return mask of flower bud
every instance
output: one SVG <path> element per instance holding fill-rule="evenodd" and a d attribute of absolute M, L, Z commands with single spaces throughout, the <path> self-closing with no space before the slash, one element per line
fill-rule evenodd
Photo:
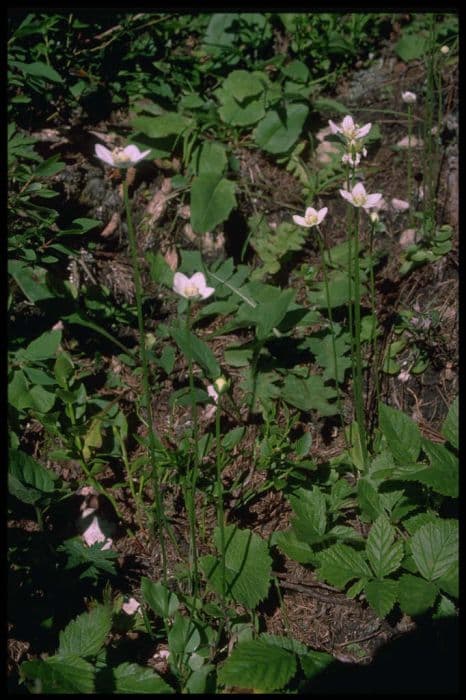
<path fill-rule="evenodd" d="M 378 222 L 380 217 L 379 216 L 377 212 L 371 212 L 370 215 L 370 219 L 372 223 L 376 223 Z"/>
<path fill-rule="evenodd" d="M 223 393 L 228 390 L 229 384 L 228 380 L 225 377 L 221 376 L 215 380 L 214 383 L 214 387 L 217 392 L 219 395 Z"/>
<path fill-rule="evenodd" d="M 445 55 L 447 55 L 448 54 L 450 50 L 448 46 L 447 45 L 444 45 L 440 48 L 440 52 Z"/>

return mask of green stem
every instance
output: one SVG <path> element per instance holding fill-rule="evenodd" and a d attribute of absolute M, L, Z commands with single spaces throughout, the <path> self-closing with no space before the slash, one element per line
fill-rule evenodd
<path fill-rule="evenodd" d="M 195 392 L 192 357 L 188 353 L 188 365 L 189 383 L 191 399 L 191 411 L 193 426 L 193 459 L 194 465 L 188 476 L 188 495 L 187 504 L 190 527 L 190 559 L 192 567 L 192 575 L 191 579 L 192 595 L 196 600 L 198 589 L 198 567 L 197 554 L 196 531 L 196 513 L 195 506 L 196 488 L 199 470 L 199 453 L 198 449 L 199 441 L 199 433 L 197 411 L 197 407 L 195 399 Z M 186 320 L 186 327 L 189 334 L 191 326 L 190 317 L 191 303 L 189 299 Z"/>
<path fill-rule="evenodd" d="M 337 392 L 337 406 L 343 428 L 346 449 L 349 450 L 349 442 L 344 426 L 340 386 L 338 376 L 338 370 L 336 346 L 336 342 L 329 291 L 328 279 L 324 245 L 319 227 L 317 227 L 320 256 L 322 260 L 325 291 L 327 303 L 327 311 L 330 323 L 332 343 L 332 348 L 335 374 L 334 378 Z"/>
<path fill-rule="evenodd" d="M 361 326 L 360 311 L 360 276 L 359 253 L 359 223 L 360 213 L 358 208 L 356 220 L 356 224 L 353 229 L 354 249 L 354 340 L 356 373 L 353 379 L 355 406 L 363 459 L 364 467 L 367 467 L 367 447 L 364 412 L 363 397 L 363 388 L 361 348 L 360 335 Z"/>
<path fill-rule="evenodd" d="M 138 259 L 136 241 L 133 225 L 127 184 L 126 179 L 123 183 L 123 191 L 131 256 L 133 269 L 139 334 L 139 344 L 143 384 L 143 400 L 147 416 L 149 436 L 149 446 L 152 468 L 152 474 L 154 482 L 156 519 L 161 550 L 163 576 L 164 584 L 167 580 L 167 559 L 164 534 L 164 520 L 163 505 L 159 486 L 160 482 L 157 461 L 157 442 L 153 425 L 150 384 L 149 379 L 149 367 L 146 348 L 142 303 L 142 287 Z"/>
<path fill-rule="evenodd" d="M 215 432 L 216 430 L 216 459 L 217 515 L 218 526 L 220 534 L 221 578 L 221 592 L 222 602 L 224 602 L 225 594 L 225 573 L 226 569 L 225 554 L 225 542 L 224 519 L 223 496 L 222 467 L 222 453 L 220 440 L 221 434 L 220 426 L 221 412 L 221 393 L 219 393 L 217 399 Z"/>
<path fill-rule="evenodd" d="M 407 169 L 408 191 L 409 215 L 409 225 L 412 226 L 413 222 L 413 208 L 412 183 L 412 135 L 413 127 L 412 121 L 413 113 L 412 104 L 408 104 L 408 150 Z"/>
<path fill-rule="evenodd" d="M 377 402 L 378 406 L 380 403 L 380 388 L 378 362 L 377 349 L 377 328 L 376 305 L 375 283 L 373 253 L 373 248 L 375 223 L 371 221 L 369 244 L 369 250 L 371 262 L 370 269 L 370 294 L 371 302 L 372 324 L 371 336 L 372 352 L 372 357 L 374 380 Z"/>

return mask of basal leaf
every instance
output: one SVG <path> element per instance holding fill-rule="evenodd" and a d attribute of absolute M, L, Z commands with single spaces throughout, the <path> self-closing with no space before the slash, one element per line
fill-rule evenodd
<path fill-rule="evenodd" d="M 196 233 L 204 233 L 214 230 L 216 226 L 227 219 L 232 209 L 236 206 L 235 189 L 235 183 L 222 177 L 221 173 L 213 173 L 211 174 L 203 174 L 194 178 L 191 190 L 191 221 L 193 229 Z"/>
<path fill-rule="evenodd" d="M 275 545 L 285 554 L 291 559 L 300 563 L 305 564 L 316 563 L 316 556 L 309 544 L 300 540 L 292 529 L 285 531 L 275 531 L 272 536 L 271 544 Z"/>
<path fill-rule="evenodd" d="M 230 656 L 219 670 L 218 679 L 221 684 L 228 686 L 235 686 L 262 691 L 272 691 L 284 688 L 295 674 L 297 668 L 295 655 L 284 649 L 270 644 L 261 639 L 241 643 L 237 645 Z"/>
<path fill-rule="evenodd" d="M 374 580 L 367 582 L 364 589 L 368 602 L 380 617 L 385 617 L 392 609 L 397 599 L 397 595 L 398 585 L 397 581 L 387 579 L 382 580 Z"/>
<path fill-rule="evenodd" d="M 410 541 L 410 546 L 413 558 L 419 571 L 423 577 L 429 581 L 433 581 L 443 576 L 458 559 L 459 554 L 458 549 L 458 522 L 451 520 L 442 520 L 424 525 L 415 532 Z"/>
<path fill-rule="evenodd" d="M 30 343 L 25 350 L 21 352 L 21 356 L 30 361 L 34 362 L 46 360 L 51 358 L 55 358 L 62 336 L 62 332 L 59 330 L 54 330 L 50 331 L 47 331 Z"/>
<path fill-rule="evenodd" d="M 375 520 L 384 512 L 380 496 L 377 490 L 369 480 L 365 478 L 361 478 L 358 482 L 357 487 L 358 502 L 362 512 L 365 515 L 371 520 Z"/>
<path fill-rule="evenodd" d="M 436 585 L 419 577 L 408 574 L 403 574 L 398 581 L 398 599 L 403 612 L 409 615 L 418 615 L 424 613 L 433 605 L 438 594 L 438 589 Z"/>
<path fill-rule="evenodd" d="M 287 105 L 284 110 L 269 110 L 266 115 L 258 125 L 254 132 L 254 137 L 256 144 L 268 152 L 275 154 L 287 152 L 295 143 L 300 135 L 305 121 L 309 112 L 309 107 L 301 103 L 292 103 Z"/>
<path fill-rule="evenodd" d="M 242 604 L 248 608 L 253 609 L 267 594 L 269 589 L 272 560 L 268 552 L 268 546 L 259 536 L 248 530 L 241 530 L 233 525 L 225 526 L 225 584 L 227 596 Z M 220 557 L 206 556 L 200 560 L 200 567 L 209 584 L 220 594 L 222 587 L 222 568 L 220 564 Z M 221 551 L 220 533 L 217 527 L 214 535 L 217 551 Z"/>
<path fill-rule="evenodd" d="M 419 481 L 432 487 L 433 490 L 443 495 L 455 498 L 458 496 L 459 480 L 459 475 L 458 471 L 459 467 L 457 456 L 444 445 L 435 443 L 425 438 L 422 438 L 422 449 L 426 453 L 430 463 L 430 468 L 421 470 L 416 476 Z"/>
<path fill-rule="evenodd" d="M 297 517 L 292 519 L 293 528 L 299 537 L 305 541 L 310 537 L 310 542 L 317 537 L 322 536 L 325 532 L 327 524 L 326 509 L 326 498 L 320 487 L 314 486 L 311 491 L 303 488 L 296 489 L 289 498 L 290 503 Z"/>
<path fill-rule="evenodd" d="M 141 580 L 141 589 L 144 600 L 152 609 L 158 615 L 163 618 L 166 618 L 173 615 L 179 607 L 179 602 L 178 597 L 160 582 L 156 582 L 150 581 L 147 577 L 143 576 Z"/>
<path fill-rule="evenodd" d="M 366 546 L 366 553 L 370 564 L 376 578 L 381 579 L 396 571 L 400 566 L 403 556 L 403 546 L 401 541 L 395 541 L 395 530 L 388 519 L 386 515 L 382 514 L 377 519 L 372 526 L 367 539 Z"/>
<path fill-rule="evenodd" d="M 79 615 L 76 619 L 69 623 L 65 629 L 59 633 L 59 645 L 58 654 L 61 656 L 73 655 L 81 657 L 92 657 L 97 655 L 103 646 L 106 639 L 111 630 L 112 620 L 111 607 L 104 605 L 100 605 L 87 612 Z"/>
<path fill-rule="evenodd" d="M 220 367 L 210 347 L 187 329 L 184 327 L 180 328 L 171 328 L 171 334 L 175 341 L 186 357 L 199 364 L 209 377 L 214 380 L 221 374 Z"/>
<path fill-rule="evenodd" d="M 21 450 L 10 450 L 9 455 L 9 472 L 17 479 L 26 486 L 30 486 L 39 491 L 45 493 L 50 493 L 54 491 L 56 475 L 52 472 L 44 467 L 30 456 Z"/>

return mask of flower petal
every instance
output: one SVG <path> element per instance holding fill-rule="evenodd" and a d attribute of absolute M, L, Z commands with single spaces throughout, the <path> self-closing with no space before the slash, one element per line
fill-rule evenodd
<path fill-rule="evenodd" d="M 206 287 L 206 280 L 205 275 L 201 272 L 197 272 L 192 275 L 192 276 L 189 281 L 190 284 L 198 289 L 200 294 L 202 294 L 202 292 Z"/>
<path fill-rule="evenodd" d="M 372 208 L 377 206 L 382 198 L 382 194 L 380 193 L 376 193 L 368 195 L 367 194 L 367 199 L 365 203 L 363 204 L 363 208 L 366 209 Z"/>
<path fill-rule="evenodd" d="M 112 152 L 108 149 L 100 144 L 95 144 L 95 153 L 98 158 L 110 165 L 114 166 L 114 160 Z"/>
<path fill-rule="evenodd" d="M 332 120 L 328 120 L 328 121 L 332 134 L 337 134 L 341 132 L 341 128 L 336 125 Z"/>
<path fill-rule="evenodd" d="M 372 125 L 371 123 L 367 123 L 362 127 L 357 130 L 357 138 L 362 138 L 368 134 L 370 130 Z"/>
<path fill-rule="evenodd" d="M 124 153 L 129 159 L 132 163 L 136 163 L 144 158 L 150 153 L 150 149 L 146 151 L 142 152 L 139 149 L 136 145 L 129 145 L 124 148 Z"/>
<path fill-rule="evenodd" d="M 359 182 L 353 187 L 352 192 L 353 197 L 365 197 L 366 195 L 366 191 L 364 185 L 360 182 Z"/>
<path fill-rule="evenodd" d="M 294 223 L 300 226 L 306 227 L 310 227 L 310 225 L 309 225 L 304 217 L 297 215 L 293 215 L 293 219 Z"/>
<path fill-rule="evenodd" d="M 344 132 L 348 131 L 352 131 L 354 128 L 354 123 L 353 119 L 350 115 L 346 115 L 348 116 L 345 116 L 342 122 L 341 127 Z"/>
<path fill-rule="evenodd" d="M 205 286 L 202 290 L 200 289 L 199 291 L 202 298 L 205 299 L 212 295 L 215 291 L 215 288 L 213 288 Z"/>
<path fill-rule="evenodd" d="M 349 192 L 345 190 L 341 189 L 339 191 L 341 196 L 346 200 L 352 204 L 354 204 L 353 197 L 353 195 Z"/>
<path fill-rule="evenodd" d="M 176 272 L 173 279 L 173 290 L 177 293 L 184 296 L 185 289 L 189 283 L 189 278 L 181 272 Z"/>
<path fill-rule="evenodd" d="M 328 211 L 328 207 L 324 207 L 317 212 L 317 219 L 319 225 L 325 217 Z"/>

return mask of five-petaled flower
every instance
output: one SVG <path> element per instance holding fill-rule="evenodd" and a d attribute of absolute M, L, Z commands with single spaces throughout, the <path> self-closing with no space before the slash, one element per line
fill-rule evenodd
<path fill-rule="evenodd" d="M 206 279 L 203 273 L 199 272 L 193 274 L 191 278 L 188 277 L 182 273 L 176 272 L 174 276 L 173 285 L 173 289 L 175 292 L 188 299 L 206 299 L 214 293 L 215 289 L 207 286 Z"/>
<path fill-rule="evenodd" d="M 416 102 L 417 98 L 416 94 L 412 92 L 408 91 L 402 92 L 401 96 L 404 103 L 408 104 L 412 104 Z"/>
<path fill-rule="evenodd" d="M 371 128 L 371 123 L 368 123 L 361 127 L 357 124 L 354 123 L 353 119 L 349 114 L 343 118 L 340 126 L 336 125 L 332 120 L 329 120 L 330 128 L 333 134 L 342 134 L 347 141 L 351 143 L 366 136 L 369 132 Z"/>
<path fill-rule="evenodd" d="M 307 228 L 319 225 L 325 217 L 329 208 L 325 207 L 319 210 L 318 211 L 311 207 L 307 207 L 304 217 L 298 215 L 294 215 L 293 218 L 294 223 L 300 226 L 307 227 Z"/>
<path fill-rule="evenodd" d="M 119 168 L 127 168 L 135 164 L 146 157 L 150 153 L 150 149 L 143 152 L 142 153 L 136 145 L 129 145 L 124 148 L 117 147 L 111 151 L 100 144 L 96 144 L 95 149 L 96 156 L 109 165 Z"/>
<path fill-rule="evenodd" d="M 349 193 L 347 190 L 340 189 L 339 191 L 342 197 L 356 207 L 361 207 L 367 210 L 372 208 L 376 208 L 382 198 L 382 194 L 378 193 L 371 194 L 367 194 L 363 184 L 358 182 Z"/>

